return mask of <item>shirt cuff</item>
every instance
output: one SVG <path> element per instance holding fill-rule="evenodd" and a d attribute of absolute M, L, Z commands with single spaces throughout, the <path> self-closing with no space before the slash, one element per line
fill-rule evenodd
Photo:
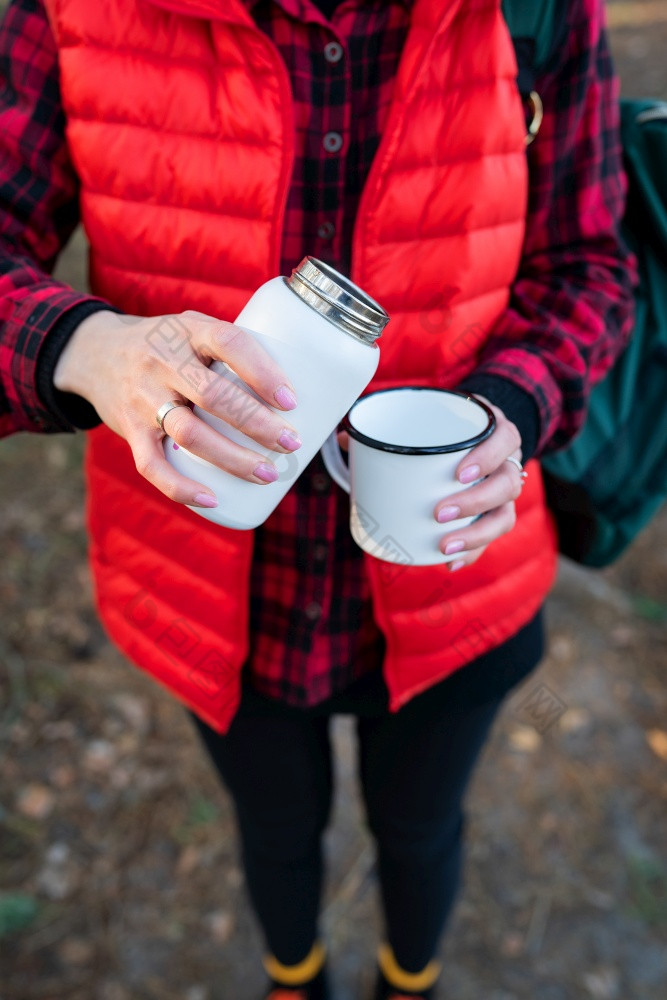
<path fill-rule="evenodd" d="M 514 383 L 499 376 L 485 374 L 473 375 L 466 378 L 457 386 L 457 390 L 481 395 L 501 409 L 506 417 L 516 426 L 521 437 L 522 460 L 524 464 L 534 456 L 540 436 L 540 419 L 538 406 L 531 395 Z"/>
<path fill-rule="evenodd" d="M 81 302 L 69 309 L 54 323 L 44 340 L 37 359 L 35 379 L 37 391 L 42 404 L 64 431 L 72 433 L 75 429 L 89 430 L 97 426 L 102 422 L 94 407 L 85 399 L 79 395 L 58 390 L 53 383 L 54 371 L 61 353 L 75 330 L 88 316 L 103 310 L 120 312 L 113 307 L 97 299 L 89 299 Z"/>

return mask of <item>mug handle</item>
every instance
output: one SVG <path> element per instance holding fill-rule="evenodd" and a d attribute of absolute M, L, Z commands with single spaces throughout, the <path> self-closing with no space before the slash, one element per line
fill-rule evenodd
<path fill-rule="evenodd" d="M 350 480 L 349 469 L 343 460 L 341 451 L 337 437 L 337 432 L 335 429 L 325 441 L 321 448 L 321 453 L 324 464 L 331 478 L 343 489 L 350 494 Z"/>

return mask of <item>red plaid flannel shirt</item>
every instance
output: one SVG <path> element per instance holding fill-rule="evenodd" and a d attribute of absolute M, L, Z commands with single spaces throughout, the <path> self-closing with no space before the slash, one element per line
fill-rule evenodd
<path fill-rule="evenodd" d="M 476 374 L 465 382 L 501 406 L 522 432 L 525 455 L 568 442 L 582 421 L 589 389 L 618 353 L 631 326 L 633 265 L 617 239 L 624 194 L 617 126 L 617 91 L 602 23 L 602 0 L 569 0 L 569 34 L 558 67 L 537 83 L 546 107 L 540 138 L 530 148 L 531 190 L 523 259 L 509 308 L 499 322 Z M 56 50 L 41 0 L 13 0 L 0 31 L 0 432 L 19 430 L 59 431 L 95 424 L 93 408 L 54 392 L 50 376 L 67 334 L 90 312 L 105 305 L 53 281 L 47 272 L 78 221 L 76 178 L 68 155 L 60 97 Z M 346 271 L 357 202 L 380 137 L 410 16 L 409 0 L 343 0 L 329 22 L 310 0 L 247 0 L 257 22 L 280 50 L 292 82 L 297 122 L 297 153 L 285 222 L 282 252 L 284 274 L 307 252 Z M 383 643 L 372 618 L 362 558 L 349 533 L 347 497 L 333 485 L 316 458 L 266 525 L 257 531 L 251 588 L 251 652 L 248 666 L 256 688 L 297 706 L 317 703 L 380 663 Z"/>

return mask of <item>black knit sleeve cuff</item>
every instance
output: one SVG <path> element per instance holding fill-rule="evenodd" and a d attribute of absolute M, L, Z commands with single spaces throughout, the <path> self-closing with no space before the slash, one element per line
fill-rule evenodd
<path fill-rule="evenodd" d="M 534 456 L 539 438 L 540 420 L 538 407 L 533 397 L 520 387 L 501 377 L 482 373 L 465 378 L 457 388 L 461 391 L 482 395 L 501 409 L 507 418 L 516 425 L 521 437 L 522 459 L 524 463 Z"/>
<path fill-rule="evenodd" d="M 53 385 L 53 378 L 56 365 L 62 351 L 79 324 L 89 316 L 101 310 L 119 312 L 111 306 L 97 299 L 91 299 L 79 303 L 64 313 L 54 324 L 45 338 L 38 357 L 36 372 L 36 385 L 38 394 L 42 403 L 64 431 L 72 432 L 76 429 L 89 430 L 100 424 L 101 420 L 93 406 L 80 395 L 60 391 Z"/>

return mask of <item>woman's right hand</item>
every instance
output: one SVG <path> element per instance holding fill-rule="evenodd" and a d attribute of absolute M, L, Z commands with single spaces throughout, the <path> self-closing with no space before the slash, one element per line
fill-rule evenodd
<path fill-rule="evenodd" d="M 286 375 L 252 336 L 240 327 L 197 312 L 146 318 L 127 316 L 104 310 L 91 315 L 77 327 L 60 356 L 53 376 L 56 389 L 77 394 L 92 403 L 103 422 L 129 443 L 138 472 L 169 498 L 184 504 L 208 507 L 216 506 L 216 498 L 209 488 L 178 473 L 165 459 L 162 442 L 166 432 L 183 447 L 232 474 L 253 483 L 264 484 L 278 479 L 278 470 L 262 451 L 289 453 L 295 451 L 301 443 L 293 426 L 268 407 L 292 410 L 298 401 Z M 169 400 L 191 402 L 242 431 L 256 442 L 261 450 L 256 452 L 233 442 L 197 417 L 187 405 L 168 411 L 161 431 L 156 422 L 156 411 Z M 234 382 L 215 373 L 208 366 L 214 361 L 224 361 L 269 405 L 265 406 Z"/>

